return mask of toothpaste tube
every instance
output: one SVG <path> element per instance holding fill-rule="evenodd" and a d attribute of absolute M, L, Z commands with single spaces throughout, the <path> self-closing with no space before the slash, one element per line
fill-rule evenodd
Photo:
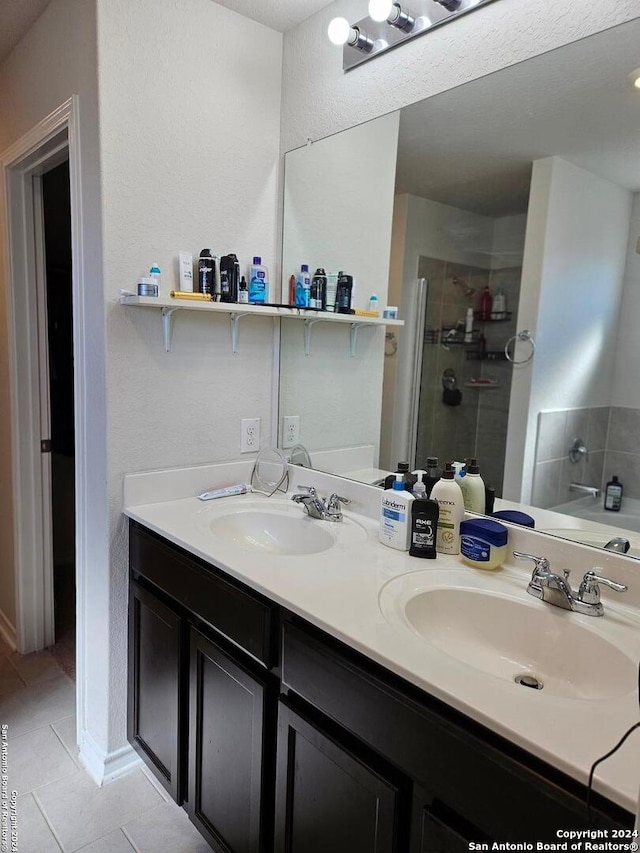
<path fill-rule="evenodd" d="M 242 483 L 235 485 L 205 492 L 197 496 L 200 500 L 205 501 L 224 497 L 244 494 L 250 491 L 250 486 Z"/>

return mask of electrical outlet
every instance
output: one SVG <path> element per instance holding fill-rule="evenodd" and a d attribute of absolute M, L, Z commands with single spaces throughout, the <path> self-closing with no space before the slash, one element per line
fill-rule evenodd
<path fill-rule="evenodd" d="M 294 446 L 299 443 L 300 425 L 300 416 L 283 416 L 283 438 L 282 447 L 286 449 Z"/>
<path fill-rule="evenodd" d="M 260 418 L 247 418 L 241 420 L 240 453 L 258 452 L 260 446 Z"/>

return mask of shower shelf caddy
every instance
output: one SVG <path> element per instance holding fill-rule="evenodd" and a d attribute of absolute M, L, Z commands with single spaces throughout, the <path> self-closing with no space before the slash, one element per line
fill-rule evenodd
<path fill-rule="evenodd" d="M 231 303 L 217 303 L 205 301 L 131 295 L 124 295 L 119 298 L 120 305 L 160 310 L 163 341 L 166 353 L 171 351 L 172 324 L 175 311 L 198 311 L 215 315 L 227 315 L 230 321 L 232 352 L 237 354 L 238 344 L 238 326 L 240 319 L 249 316 L 254 316 L 300 320 L 304 322 L 304 355 L 310 355 L 311 329 L 317 323 L 329 323 L 348 324 L 350 328 L 350 353 L 352 357 L 356 354 L 358 332 L 360 328 L 375 326 L 404 326 L 404 321 L 313 311 L 292 307 L 265 306 Z"/>

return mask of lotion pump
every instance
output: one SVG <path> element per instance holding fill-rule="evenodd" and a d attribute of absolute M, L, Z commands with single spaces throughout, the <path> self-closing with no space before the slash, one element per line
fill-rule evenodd
<path fill-rule="evenodd" d="M 431 494 L 431 499 L 437 502 L 439 506 L 439 517 L 437 525 L 436 549 L 439 553 L 455 555 L 460 553 L 460 524 L 464 516 L 464 506 L 462 490 L 454 478 L 452 463 L 446 463 L 441 479 L 434 485 Z"/>

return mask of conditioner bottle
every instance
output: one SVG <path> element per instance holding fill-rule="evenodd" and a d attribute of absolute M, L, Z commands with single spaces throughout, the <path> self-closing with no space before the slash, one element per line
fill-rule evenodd
<path fill-rule="evenodd" d="M 462 491 L 454 478 L 452 463 L 446 463 L 441 479 L 434 485 L 431 494 L 431 499 L 437 502 L 439 507 L 439 516 L 437 524 L 436 547 L 437 553 L 456 555 L 460 553 L 460 524 L 464 516 L 464 505 Z"/>

